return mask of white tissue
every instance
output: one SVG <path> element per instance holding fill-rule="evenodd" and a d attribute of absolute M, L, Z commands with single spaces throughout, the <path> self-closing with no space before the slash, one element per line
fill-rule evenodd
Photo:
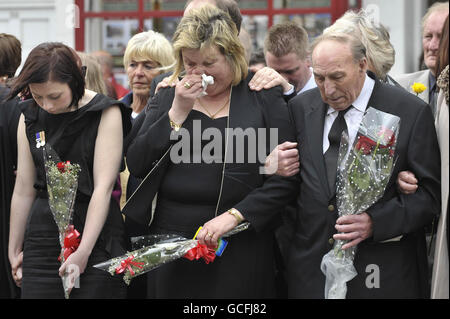
<path fill-rule="evenodd" d="M 210 85 L 214 84 L 214 78 L 211 76 L 207 76 L 206 74 L 202 74 L 202 83 L 203 91 L 201 92 L 199 97 L 201 97 L 207 95 L 206 90 L 208 85 Z"/>

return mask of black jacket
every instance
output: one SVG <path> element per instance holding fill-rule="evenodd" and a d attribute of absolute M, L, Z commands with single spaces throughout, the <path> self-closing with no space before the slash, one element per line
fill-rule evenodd
<path fill-rule="evenodd" d="M 143 226 L 143 232 L 152 219 L 151 212 L 152 200 L 157 192 L 166 167 L 170 164 L 170 148 L 176 141 L 170 139 L 171 134 L 178 134 L 170 127 L 168 113 L 171 107 L 175 92 L 175 88 L 166 88 L 160 90 L 152 99 L 147 108 L 145 116 L 138 117 L 139 132 L 132 132 L 132 139 L 127 151 L 127 163 L 131 174 L 143 179 L 142 183 L 123 208 L 123 213 Z M 218 203 L 218 214 L 232 207 L 224 207 L 223 203 L 231 199 L 235 203 L 234 207 L 239 210 L 257 231 L 263 229 L 284 207 L 296 193 L 295 189 L 298 185 L 294 178 L 287 179 L 276 176 L 268 177 L 260 173 L 260 168 L 264 163 L 247 161 L 243 163 L 225 163 L 222 197 Z M 233 87 L 230 105 L 229 118 L 229 128 L 246 130 L 248 128 L 275 128 L 279 134 L 275 145 L 287 140 L 293 141 L 293 133 L 281 87 L 259 92 L 250 91 L 248 86 L 252 73 L 243 82 Z M 269 145 L 270 137 L 266 136 L 266 156 L 270 153 Z M 228 148 L 228 153 L 234 151 Z M 249 158 L 247 153 L 243 158 Z"/>

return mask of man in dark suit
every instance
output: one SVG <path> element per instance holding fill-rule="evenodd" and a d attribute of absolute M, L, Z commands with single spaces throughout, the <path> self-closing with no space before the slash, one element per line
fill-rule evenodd
<path fill-rule="evenodd" d="M 401 89 L 380 83 L 372 73 L 367 74 L 367 61 L 364 47 L 359 40 L 347 35 L 323 35 L 314 43 L 312 58 L 314 74 L 318 87 L 293 98 L 289 103 L 289 108 L 295 128 L 301 166 L 300 171 L 301 183 L 297 202 L 298 208 L 295 234 L 290 251 L 288 270 L 289 298 L 324 298 L 325 277 L 320 268 L 322 258 L 333 246 L 334 240 L 340 239 L 349 241 L 343 248 L 359 245 L 354 262 L 358 275 L 348 283 L 347 298 L 427 298 L 426 273 L 426 250 L 423 229 L 439 211 L 440 177 L 439 151 L 431 111 L 421 100 Z M 384 195 L 378 202 L 361 214 L 339 217 L 336 208 L 335 185 L 337 156 L 332 153 L 339 145 L 340 138 L 333 138 L 339 125 L 348 132 L 352 144 L 365 111 L 369 107 L 399 116 L 401 121 L 396 150 L 397 161 Z M 419 178 L 419 188 L 415 194 L 405 195 L 398 192 L 395 182 L 396 177 L 401 170 L 411 170 Z"/>

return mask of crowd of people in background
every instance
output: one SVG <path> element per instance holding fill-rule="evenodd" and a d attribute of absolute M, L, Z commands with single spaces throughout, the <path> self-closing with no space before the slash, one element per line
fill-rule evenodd
<path fill-rule="evenodd" d="M 12 35 L 0 33 L 0 107 L 1 179 L 0 298 L 65 298 L 60 280 L 71 263 L 80 268 L 80 285 L 71 292 L 70 298 L 324 298 L 325 275 L 320 271 L 320 261 L 338 239 L 348 240 L 347 247 L 359 245 L 354 264 L 359 274 L 348 283 L 347 298 L 449 298 L 448 265 L 449 96 L 448 75 L 449 3 L 440 1 L 429 8 L 421 21 L 424 70 L 396 76 L 389 73 L 396 59 L 388 30 L 363 11 L 348 11 L 313 40 L 301 25 L 288 21 L 273 25 L 267 32 L 262 50 L 254 50 L 248 32 L 241 26 L 242 16 L 235 0 L 189 0 L 172 40 L 153 30 L 138 33 L 129 40 L 122 60 L 130 89 L 123 88 L 114 78 L 112 57 L 107 51 L 79 52 L 61 43 L 45 42 L 32 49 L 18 75 L 22 44 Z M 339 217 L 336 208 L 336 159 L 330 154 L 337 146 L 333 135 L 338 122 L 354 138 L 365 111 L 370 106 L 401 117 L 394 172 L 382 198 L 366 211 L 355 216 Z M 230 238 L 226 254 L 209 265 L 181 259 L 134 279 L 130 285 L 91 266 L 130 251 L 130 237 L 148 234 L 175 234 L 192 239 L 199 226 L 203 226 L 196 236 L 200 243 L 214 247 L 220 237 L 246 220 L 251 228 Z M 49 207 L 44 158 L 35 137 L 41 131 L 63 161 L 78 163 L 81 167 L 74 209 L 74 226 L 82 235 L 78 249 L 61 265 L 57 258 L 60 252 L 58 232 Z M 224 138 L 221 151 L 207 153 L 212 161 L 176 162 L 171 158 L 176 142 L 195 135 L 200 122 L 202 135 L 212 129 L 225 136 L 228 128 L 278 129 L 277 147 L 266 144 L 264 163 L 249 162 L 250 154 L 243 153 L 244 163 L 236 162 L 237 147 Z M 377 264 L 381 269 L 380 287 L 373 289 L 366 287 L 366 265 Z M 193 158 L 213 140 L 201 140 L 201 150 L 191 146 L 183 157 Z M 260 165 L 268 167 L 276 160 L 276 171 L 260 174 Z M 414 82 L 426 85 L 420 94 L 412 89 Z M 205 88 L 203 75 L 213 76 L 214 82 Z"/>

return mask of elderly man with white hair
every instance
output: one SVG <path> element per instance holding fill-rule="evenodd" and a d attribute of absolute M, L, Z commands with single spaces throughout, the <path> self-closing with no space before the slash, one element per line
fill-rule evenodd
<path fill-rule="evenodd" d="M 301 166 L 297 216 L 294 227 L 295 232 L 291 242 L 288 267 L 289 298 L 325 298 L 325 277 L 320 268 L 322 257 L 332 248 L 335 240 L 346 240 L 345 249 L 358 245 L 354 261 L 358 275 L 347 283 L 347 298 L 426 298 L 429 293 L 421 268 L 426 266 L 424 228 L 439 211 L 439 154 L 436 133 L 431 112 L 427 105 L 404 90 L 377 81 L 372 72 L 366 73 L 368 64 L 365 47 L 358 38 L 345 34 L 334 35 L 324 34 L 315 41 L 312 48 L 312 64 L 317 87 L 290 100 L 288 106 L 294 126 Z M 400 171 L 410 168 L 422 182 L 415 194 L 405 195 L 399 192 L 394 181 L 389 183 L 381 199 L 361 214 L 339 217 L 336 208 L 336 186 L 335 181 L 337 160 L 336 151 L 339 146 L 341 132 L 347 130 L 351 142 L 368 106 L 400 117 L 401 123 L 396 149 L 397 160 L 392 176 L 396 176 Z M 366 283 L 373 264 L 379 268 L 377 288 Z M 391 241 L 401 235 L 401 240 Z"/>

